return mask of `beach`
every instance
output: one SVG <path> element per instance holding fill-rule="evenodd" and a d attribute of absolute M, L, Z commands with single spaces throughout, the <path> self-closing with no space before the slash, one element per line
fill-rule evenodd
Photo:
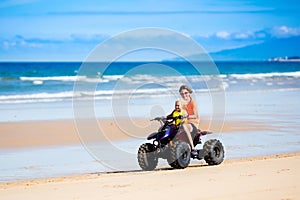
<path fill-rule="evenodd" d="M 279 93 L 290 97 L 290 107 L 294 112 L 285 107 L 281 108 L 279 99 L 275 99 L 272 95 L 278 96 L 279 92 L 252 93 L 253 98 L 258 99 L 257 93 L 262 99 L 271 98 L 263 105 L 252 106 L 254 110 L 260 109 L 255 118 L 244 115 L 236 108 L 228 110 L 229 115 L 226 120 L 222 129 L 222 134 L 213 134 L 212 138 L 219 138 L 225 148 L 225 161 L 217 166 L 209 166 L 203 161 L 193 160 L 188 168 L 181 170 L 175 170 L 169 167 L 166 162 L 160 162 L 156 170 L 149 172 L 141 171 L 136 162 L 136 152 L 138 147 L 145 139 L 149 132 L 138 133 L 134 139 L 123 133 L 113 119 L 98 119 L 102 126 L 109 134 L 102 137 L 103 154 L 109 154 L 109 149 L 103 147 L 108 144 L 113 144 L 125 149 L 131 154 L 131 158 L 125 158 L 121 165 L 117 165 L 118 160 L 111 157 L 111 161 L 103 162 L 98 156 L 90 157 L 94 152 L 86 153 L 76 129 L 76 124 L 74 120 L 53 120 L 35 121 L 1 122 L 0 130 L 2 139 L 0 143 L 2 155 L 2 175 L 11 175 L 4 177 L 0 185 L 0 193 L 1 199 L 51 199 L 55 198 L 66 199 L 140 199 L 151 199 L 157 195 L 161 198 L 218 199 L 287 199 L 291 200 L 300 198 L 300 186 L 299 182 L 300 174 L 298 167 L 300 163 L 299 134 L 297 130 L 299 117 L 295 108 L 298 91 L 286 91 Z M 138 125 L 147 127 L 151 121 L 141 118 L 134 118 L 133 121 Z M 201 126 L 202 130 L 211 129 L 208 117 L 203 116 Z M 272 110 L 282 110 L 276 115 L 268 115 L 271 104 L 273 106 Z M 240 93 L 228 94 L 227 99 L 236 98 Z M 12 159 L 3 159 L 3 155 L 11 155 Z M 30 163 L 29 159 L 40 160 Z M 115 168 L 106 167 L 107 163 Z M 12 167 L 11 174 L 7 169 Z M 243 105 L 248 103 L 245 101 L 241 101 Z M 247 97 L 251 105 L 252 101 Z M 294 102 L 292 96 L 296 97 Z"/>
<path fill-rule="evenodd" d="M 137 152 L 140 145 L 147 142 L 146 137 L 158 129 L 160 124 L 149 119 L 159 116 L 164 116 L 173 110 L 178 88 L 183 77 L 170 77 L 163 75 L 161 85 L 152 83 L 154 81 L 160 81 L 155 75 L 134 75 L 127 77 L 112 75 L 103 78 L 93 93 L 81 93 L 73 100 L 72 95 L 78 94 L 73 91 L 75 77 L 64 76 L 64 70 L 59 74 L 50 74 L 45 67 L 47 77 L 31 77 L 7 78 L 1 80 L 2 85 L 9 85 L 13 88 L 23 84 L 24 89 L 17 93 L 12 89 L 8 91 L 3 89 L 0 98 L 0 164 L 0 199 L 51 199 L 55 198 L 66 199 L 139 199 L 166 198 L 213 199 L 299 199 L 299 183 L 300 142 L 299 127 L 300 115 L 299 98 L 300 94 L 298 64 L 289 72 L 270 72 L 246 74 L 246 70 L 236 75 L 235 70 L 219 76 L 225 91 L 221 93 L 205 86 L 206 81 L 214 81 L 217 76 L 202 76 L 188 75 L 195 90 L 193 97 L 198 101 L 201 120 L 199 129 L 212 131 L 214 133 L 202 137 L 202 143 L 196 148 L 202 148 L 203 143 L 211 138 L 221 140 L 225 150 L 225 161 L 217 166 L 209 166 L 202 160 L 192 160 L 188 168 L 181 170 L 173 170 L 165 160 L 160 159 L 157 168 L 150 172 L 141 171 L 137 161 Z M 118 90 L 115 94 L 114 87 L 121 82 L 131 87 L 126 90 Z M 95 76 L 80 80 L 86 84 L 95 83 Z M 278 66 L 262 63 L 276 71 Z M 245 64 L 234 63 L 237 68 Z M 69 74 L 74 71 L 76 67 L 71 67 Z M 258 63 L 250 63 L 245 69 Z M 65 65 L 53 64 L 53 68 Z M 143 87 L 131 91 L 141 84 Z M 225 69 L 232 63 L 225 63 Z M 186 66 L 179 63 L 180 68 Z M 70 69 L 69 64 L 65 70 Z M 212 86 L 219 88 L 218 84 Z"/>
<path fill-rule="evenodd" d="M 116 173 L 97 173 L 75 176 L 67 176 L 63 177 L 24 181 L 12 183 L 4 183 L 0 184 L 0 191 L 1 199 L 55 199 L 55 198 L 64 199 L 153 199 L 154 197 L 165 198 L 213 199 L 219 200 L 232 199 L 270 199 L 291 200 L 300 198 L 300 185 L 299 183 L 300 171 L 298 167 L 300 163 L 300 153 L 249 158 L 229 160 L 218 166 L 207 166 L 204 164 L 195 164 L 183 170 L 170 170 L 170 168 L 165 168 L 149 172 L 137 171 L 131 171 Z"/>
<path fill-rule="evenodd" d="M 73 120 L 54 120 L 10 122 L 0 122 L 0 149 L 10 149 L 31 148 L 53 146 L 57 146 L 80 145 L 81 143 L 79 135 L 76 128 L 76 122 Z M 234 120 L 225 122 L 222 128 L 222 132 L 226 133 L 231 132 L 250 131 L 254 129 L 258 130 L 268 130 L 273 129 L 262 122 L 256 121 L 232 121 Z M 99 139 L 104 140 L 108 139 L 112 140 L 130 139 L 130 136 L 125 134 L 118 128 L 118 124 L 112 119 L 98 119 L 98 122 L 101 122 L 102 128 L 111 133 L 106 135 L 109 138 L 102 137 Z M 160 127 L 157 124 L 144 129 L 146 130 L 135 135 L 141 138 L 146 138 L 151 130 L 156 130 L 152 128 L 156 128 Z M 143 126 L 150 125 L 150 120 L 148 119 L 137 118 L 132 120 L 137 124 Z M 200 129 L 205 130 L 209 130 L 209 121 L 204 119 L 203 118 Z M 90 120 L 86 120 L 87 125 Z M 120 119 L 118 123 L 122 123 Z M 123 120 L 124 124 L 127 121 Z"/>
<path fill-rule="evenodd" d="M 0 2 L 0 115 L 0 200 L 45 200 L 49 199 L 64 200 L 158 200 L 162 199 L 207 200 L 300 200 L 300 20 L 300 4 L 295 1 L 137 1 L 74 1 L 70 1 L 4 0 Z"/>

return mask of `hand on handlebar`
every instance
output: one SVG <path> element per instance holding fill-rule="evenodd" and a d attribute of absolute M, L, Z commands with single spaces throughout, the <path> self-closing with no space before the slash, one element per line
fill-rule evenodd
<path fill-rule="evenodd" d="M 183 119 L 188 118 L 188 115 L 180 115 L 176 117 L 173 117 L 174 120 L 179 119 Z"/>
<path fill-rule="evenodd" d="M 149 120 L 152 121 L 158 121 L 166 119 L 163 115 L 162 117 L 157 117 L 153 119 Z"/>
<path fill-rule="evenodd" d="M 181 115 L 177 117 L 179 117 L 179 119 L 187 119 L 188 117 L 188 115 Z"/>
<path fill-rule="evenodd" d="M 183 118 L 187 119 L 189 117 L 188 113 L 187 115 L 184 115 Z"/>

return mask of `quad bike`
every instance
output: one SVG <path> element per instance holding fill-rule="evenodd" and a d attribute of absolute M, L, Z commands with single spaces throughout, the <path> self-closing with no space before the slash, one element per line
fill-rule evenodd
<path fill-rule="evenodd" d="M 191 158 L 200 160 L 204 159 L 208 165 L 218 165 L 223 161 L 224 157 L 224 149 L 222 144 L 219 140 L 215 139 L 211 139 L 205 142 L 202 149 L 197 149 L 197 156 L 193 156 L 191 153 L 191 148 L 188 142 L 188 139 L 185 133 L 182 129 L 177 127 L 173 122 L 174 120 L 178 119 L 178 117 L 169 119 L 162 117 L 158 117 L 151 120 L 159 121 L 162 124 L 158 131 L 151 134 L 147 137 L 147 140 L 152 140 L 152 143 L 145 143 L 140 146 L 137 155 L 139 166 L 144 170 L 150 171 L 155 169 L 158 163 L 158 158 L 167 159 L 169 165 L 174 168 L 179 169 L 186 168 L 189 164 Z M 193 130 L 191 134 L 193 139 L 194 146 L 201 144 L 201 136 L 212 133 L 207 131 L 202 131 L 198 129 L 193 125 Z M 179 116 L 180 120 L 183 116 Z"/>

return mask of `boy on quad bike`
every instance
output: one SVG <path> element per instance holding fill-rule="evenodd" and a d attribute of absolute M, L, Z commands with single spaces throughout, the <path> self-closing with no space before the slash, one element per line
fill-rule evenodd
<path fill-rule="evenodd" d="M 182 107 L 182 102 L 179 100 L 178 99 L 175 103 L 175 108 L 172 112 L 171 114 L 170 114 L 165 118 L 170 119 L 174 118 L 176 120 L 174 121 L 177 128 L 179 128 L 180 124 L 183 123 L 187 123 L 187 120 L 186 119 L 188 115 L 186 111 Z"/>
<path fill-rule="evenodd" d="M 174 119 L 174 122 L 178 130 L 179 128 L 181 132 L 182 131 L 185 132 L 190 144 L 192 151 L 191 150 L 192 157 L 196 157 L 198 153 L 197 152 L 194 147 L 194 141 L 193 143 L 191 132 L 189 126 L 187 126 L 188 120 L 187 120 L 189 116 L 186 110 L 182 108 L 182 104 L 181 100 L 177 100 L 175 103 L 175 108 L 172 113 L 167 116 L 166 119 Z M 193 129 L 195 128 L 194 126 Z"/>
<path fill-rule="evenodd" d="M 189 144 L 188 144 L 186 135 L 182 129 L 182 124 L 186 121 L 181 115 L 175 116 L 180 113 L 177 108 L 172 114 L 168 116 L 169 119 L 162 117 L 157 117 L 151 120 L 160 122 L 161 126 L 158 131 L 150 134 L 147 138 L 147 140 L 152 141 L 151 143 L 147 142 L 140 145 L 137 157 L 139 165 L 143 170 L 151 170 L 155 169 L 158 163 L 158 158 L 166 159 L 171 167 L 178 169 L 182 169 L 187 167 L 189 165 L 191 157 L 199 160 L 203 159 L 210 165 L 215 165 L 219 164 L 223 161 L 224 155 L 224 149 L 221 142 L 216 139 L 211 139 L 205 142 L 202 149 L 197 149 L 197 156 L 193 157 L 191 154 L 191 149 Z M 200 137 L 207 134 L 211 133 L 206 131 L 201 131 L 197 129 L 192 132 L 192 134 L 194 137 L 194 146 L 201 143 Z"/>

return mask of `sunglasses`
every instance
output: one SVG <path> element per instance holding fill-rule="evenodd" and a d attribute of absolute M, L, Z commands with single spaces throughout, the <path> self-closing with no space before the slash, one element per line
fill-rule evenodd
<path fill-rule="evenodd" d="M 186 95 L 190 93 L 188 92 L 182 92 L 179 94 L 184 95 Z"/>

